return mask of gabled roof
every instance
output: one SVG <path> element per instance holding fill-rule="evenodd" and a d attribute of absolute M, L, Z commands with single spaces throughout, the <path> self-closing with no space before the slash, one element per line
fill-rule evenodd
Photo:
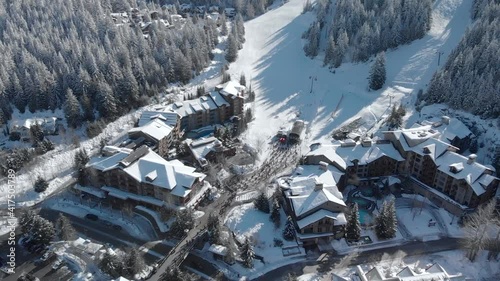
<path fill-rule="evenodd" d="M 399 272 L 397 274 L 398 277 L 404 277 L 402 278 L 407 277 L 414 276 L 417 274 L 409 267 L 407 266 L 405 267 Z"/>
<path fill-rule="evenodd" d="M 307 226 L 324 218 L 329 218 L 335 221 L 335 225 L 345 225 L 347 222 L 344 213 L 338 212 L 332 212 L 327 210 L 321 209 L 299 220 L 297 220 L 297 224 L 300 229 L 302 229 Z"/>
<path fill-rule="evenodd" d="M 295 213 L 297 217 L 299 217 L 304 214 L 328 202 L 332 202 L 335 204 L 342 206 L 346 206 L 345 202 L 341 199 L 332 194 L 326 187 L 321 188 L 313 190 L 309 195 L 298 196 L 294 196 L 290 197 L 291 200 L 294 207 Z"/>
<path fill-rule="evenodd" d="M 219 92 L 223 95 L 228 96 L 238 96 L 238 94 L 242 91 L 246 89 L 246 87 L 239 84 L 238 82 L 234 81 L 230 81 L 226 83 L 219 86 L 217 86 L 222 88 L 223 89 Z"/>
<path fill-rule="evenodd" d="M 320 145 L 315 149 L 306 154 L 306 156 L 310 156 L 323 155 L 333 163 L 338 164 L 341 168 L 345 169 L 348 167 L 353 165 L 353 161 L 357 160 L 359 165 L 366 165 L 384 156 L 386 156 L 397 161 L 404 161 L 404 159 L 391 143 L 383 144 L 377 144 L 375 143 L 370 146 L 364 146 L 359 143 L 353 146 L 343 146 L 338 144 L 326 145 Z"/>
<path fill-rule="evenodd" d="M 482 194 L 486 191 L 482 183 L 489 183 L 496 178 L 492 176 L 487 176 L 485 172 L 489 173 L 493 173 L 493 171 L 484 165 L 476 162 L 475 161 L 469 164 L 467 162 L 468 158 L 459 154 L 449 151 L 444 153 L 441 157 L 437 158 L 436 164 L 438 165 L 438 170 L 456 179 L 460 179 L 464 180 L 471 186 L 477 196 Z M 457 172 L 450 171 L 450 167 L 455 167 Z M 478 180 L 483 176 L 482 180 Z"/>
<path fill-rule="evenodd" d="M 372 269 L 365 273 L 367 280 L 374 281 L 381 281 L 385 279 L 383 274 L 376 266 L 372 268 Z"/>
<path fill-rule="evenodd" d="M 193 100 L 188 100 L 167 105 L 166 110 L 170 111 L 174 111 L 182 117 L 194 114 L 198 112 L 203 112 L 217 109 L 219 105 L 216 104 L 222 104 L 222 102 L 218 99 L 216 95 L 205 95 Z M 213 98 L 217 99 L 217 103 L 216 102 Z"/>
<path fill-rule="evenodd" d="M 172 127 L 176 127 L 179 116 L 175 111 L 169 110 L 165 108 L 158 108 L 152 111 L 146 111 L 142 112 L 141 116 L 138 122 L 138 126 L 143 126 L 150 122 L 152 120 L 156 119 L 161 120 L 166 124 Z"/>
<path fill-rule="evenodd" d="M 195 172 L 195 168 L 187 166 L 176 160 L 172 161 L 168 161 L 164 159 L 149 148 L 145 147 L 140 147 L 147 149 L 147 152 L 125 166 L 119 163 L 130 154 L 124 151 L 108 157 L 102 157 L 92 158 L 88 165 L 102 171 L 107 171 L 113 169 L 121 169 L 131 177 L 140 182 L 144 182 L 173 191 L 172 190 L 177 187 L 191 188 L 197 178 L 201 179 L 206 178 L 204 174 Z M 175 194 L 182 194 L 187 195 L 186 190 L 178 189 Z"/>
<path fill-rule="evenodd" d="M 165 123 L 163 119 L 165 117 L 161 116 L 160 118 L 155 118 L 153 119 L 149 122 L 139 127 L 133 128 L 128 132 L 129 135 L 134 133 L 141 132 L 149 136 L 157 141 L 158 141 L 169 135 L 172 132 L 173 128 Z"/>

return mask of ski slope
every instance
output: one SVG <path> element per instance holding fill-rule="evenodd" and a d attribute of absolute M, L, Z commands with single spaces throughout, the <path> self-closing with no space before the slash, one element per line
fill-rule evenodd
<path fill-rule="evenodd" d="M 426 36 L 409 44 L 386 52 L 387 81 L 384 87 L 377 91 L 368 91 L 368 83 L 367 79 L 371 63 L 345 63 L 333 73 L 327 68 L 322 67 L 322 55 L 312 59 L 305 57 L 303 50 L 304 41 L 300 36 L 316 18 L 312 12 L 302 14 L 304 0 L 292 0 L 245 24 L 246 40 L 236 62 L 230 65 L 229 73 L 234 77 L 238 77 L 242 73 L 246 74 L 247 81 L 257 93 L 254 115 L 255 119 L 249 126 L 244 138 L 251 144 L 262 149 L 262 137 L 269 139 L 283 126 L 290 127 L 293 121 L 299 118 L 309 123 L 305 144 L 320 140 L 331 140 L 330 134 L 334 129 L 359 117 L 363 118 L 361 132 L 374 132 L 380 125 L 383 117 L 394 103 L 406 105 L 409 115 L 413 114 L 413 106 L 418 90 L 425 89 L 433 74 L 438 68 L 438 52 L 442 53 L 440 60 L 442 66 L 453 48 L 457 45 L 470 22 L 469 11 L 472 2 L 465 0 L 438 0 L 434 2 L 432 27 Z M 343 94 L 342 103 L 338 104 Z M 338 105 L 338 112 L 333 112 Z"/>

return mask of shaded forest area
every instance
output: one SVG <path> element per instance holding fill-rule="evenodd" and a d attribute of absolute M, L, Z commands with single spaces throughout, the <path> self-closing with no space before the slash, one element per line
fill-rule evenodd
<path fill-rule="evenodd" d="M 470 15 L 475 22 L 466 32 L 459 44 L 452 52 L 443 68 L 436 72 L 430 83 L 426 94 L 420 98 L 427 103 L 445 103 L 455 109 L 461 109 L 486 118 L 500 118 L 500 0 L 474 0 Z"/>
<path fill-rule="evenodd" d="M 76 113 L 77 120 L 71 121 L 71 126 L 77 126 L 83 122 L 103 118 L 109 121 L 130 110 L 146 103 L 149 97 L 164 89 L 168 83 L 177 82 L 186 83 L 209 64 L 212 56 L 211 51 L 218 42 L 218 32 L 216 23 L 212 20 L 199 18 L 187 19 L 183 28 L 167 28 L 158 22 L 153 21 L 146 37 L 139 26 L 126 24 L 117 27 L 109 15 L 122 1 L 60 0 L 36 0 L 14 1 L 2 0 L 0 4 L 0 48 L 2 52 L 0 63 L 0 125 L 10 119 L 13 106 L 21 111 L 52 110 L 65 107 L 71 107 L 67 112 Z M 158 8 L 160 18 L 169 19 L 168 12 Z M 66 104 L 67 96 L 70 101 Z"/>
<path fill-rule="evenodd" d="M 307 56 L 314 57 L 320 52 L 320 46 L 325 46 L 325 53 L 324 64 L 333 67 L 339 67 L 343 61 L 365 62 L 373 55 L 423 37 L 430 28 L 431 24 L 432 0 L 338 0 L 334 6 L 329 0 L 317 0 L 315 7 L 317 18 L 303 37 L 308 40 L 304 50 Z M 307 1 L 303 11 L 309 11 L 312 6 Z M 323 45 L 320 40 L 327 40 Z"/>

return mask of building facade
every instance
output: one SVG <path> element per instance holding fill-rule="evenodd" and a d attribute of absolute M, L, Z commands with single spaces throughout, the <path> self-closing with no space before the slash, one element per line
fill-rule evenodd
<path fill-rule="evenodd" d="M 167 161 L 146 146 L 142 146 L 133 151 L 121 149 L 109 156 L 92 158 L 87 165 L 87 171 L 91 185 L 105 191 L 107 196 L 115 206 L 120 206 L 126 203 L 141 205 L 156 210 L 164 207 L 174 209 L 181 207 L 194 206 L 207 190 L 209 186 L 208 182 L 204 182 L 205 174 L 195 172 L 195 168 L 186 166 L 177 160 Z"/>

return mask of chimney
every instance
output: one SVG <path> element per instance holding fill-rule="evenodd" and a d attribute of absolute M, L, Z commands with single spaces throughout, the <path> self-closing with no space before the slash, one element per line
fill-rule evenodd
<path fill-rule="evenodd" d="M 314 190 L 317 191 L 323 189 L 323 184 L 316 176 L 315 181 L 315 186 Z"/>
<path fill-rule="evenodd" d="M 476 160 L 477 156 L 476 154 L 473 154 L 469 155 L 467 162 L 467 164 L 473 164 Z"/>
<path fill-rule="evenodd" d="M 372 144 L 372 140 L 369 138 L 364 138 L 361 143 L 362 146 L 365 147 L 370 147 Z"/>
<path fill-rule="evenodd" d="M 442 116 L 441 121 L 443 124 L 449 125 L 450 121 L 450 117 L 446 116 Z"/>
<path fill-rule="evenodd" d="M 324 162 L 325 161 L 320 161 L 319 164 L 319 169 L 324 171 L 328 171 L 328 163 Z"/>

